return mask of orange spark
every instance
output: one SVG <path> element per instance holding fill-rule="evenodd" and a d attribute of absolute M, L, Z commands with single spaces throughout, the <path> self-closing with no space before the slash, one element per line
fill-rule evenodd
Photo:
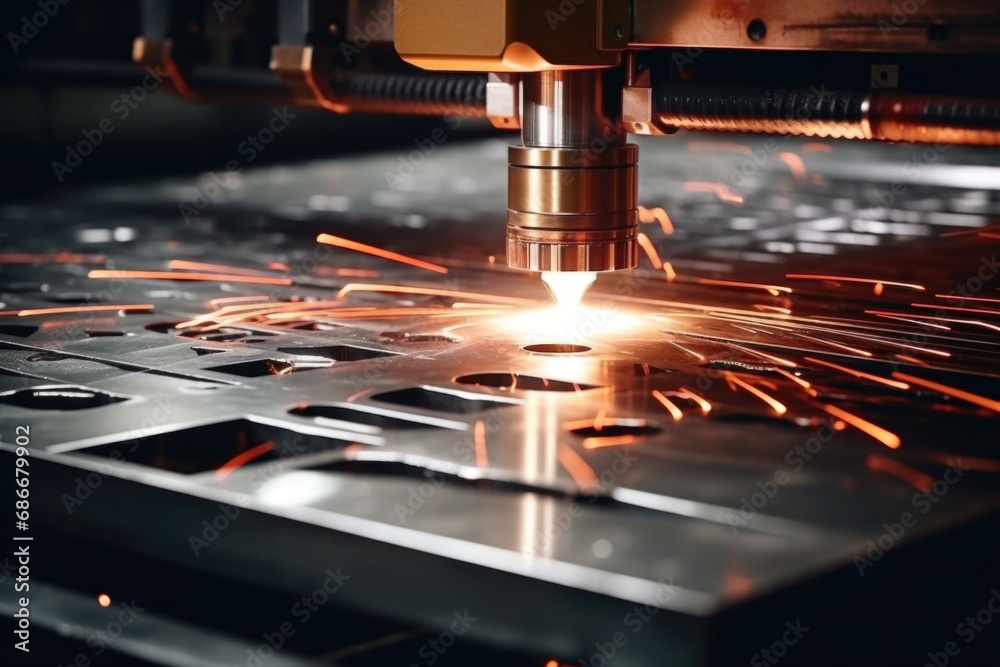
<path fill-rule="evenodd" d="M 873 291 L 875 295 L 880 295 L 884 292 L 884 287 L 883 283 L 879 282 L 874 285 Z"/>
<path fill-rule="evenodd" d="M 922 360 L 907 355 L 899 354 L 893 355 L 898 359 L 911 363 L 922 366 L 928 366 L 928 364 Z"/>
<path fill-rule="evenodd" d="M 708 414 L 712 408 L 711 404 L 701 396 L 689 389 L 685 387 L 678 390 L 678 396 L 688 398 L 699 405 L 703 414 Z"/>
<path fill-rule="evenodd" d="M 954 299 L 964 301 L 974 301 L 1000 304 L 1000 299 L 995 298 L 979 297 L 964 296 L 960 299 L 956 299 L 955 295 L 939 294 L 935 294 L 935 297 L 946 299 Z"/>
<path fill-rule="evenodd" d="M 477 420 L 474 427 L 474 439 L 477 467 L 482 468 L 488 468 L 489 464 L 486 446 L 486 441 L 485 424 L 483 420 Z"/>
<path fill-rule="evenodd" d="M 938 309 L 948 311 L 965 312 L 979 314 L 1000 315 L 1000 310 L 980 309 L 945 306 L 937 304 L 932 304 L 912 303 L 911 307 Z"/>
<path fill-rule="evenodd" d="M 276 261 L 272 261 L 267 264 L 267 268 L 272 270 L 286 272 L 291 272 L 291 267 L 286 264 Z"/>
<path fill-rule="evenodd" d="M 109 607 L 112 601 L 109 595 L 105 594 L 106 593 L 102 593 L 98 595 L 97 600 L 101 607 Z"/>
<path fill-rule="evenodd" d="M 781 415 L 785 414 L 787 410 L 786 406 L 772 397 L 755 387 L 749 384 L 737 377 L 731 372 L 725 372 L 726 380 L 741 387 L 769 405 L 774 410 L 776 414 Z"/>
<path fill-rule="evenodd" d="M 891 380 L 839 365 L 819 359 L 805 356 L 805 360 L 813 363 L 822 365 L 842 372 L 861 379 L 865 379 L 879 383 L 900 390 L 907 390 L 911 388 L 908 384 Z"/>
<path fill-rule="evenodd" d="M 557 453 L 557 458 L 560 463 L 569 473 L 579 488 L 585 491 L 591 491 L 597 489 L 599 485 L 597 475 L 590 465 L 574 450 L 569 446 L 565 444 L 560 444 Z"/>
<path fill-rule="evenodd" d="M 690 181 L 682 184 L 685 191 L 692 192 L 713 192 L 722 201 L 738 204 L 744 204 L 744 197 L 737 193 L 735 193 L 722 183 L 708 182 Z"/>
<path fill-rule="evenodd" d="M 240 467 L 266 454 L 274 449 L 275 445 L 273 441 L 267 441 L 254 447 L 235 456 L 225 463 L 220 466 L 215 472 L 215 476 L 216 480 L 221 480 L 227 477 Z"/>
<path fill-rule="evenodd" d="M 245 296 L 225 297 L 213 299 L 209 301 L 210 305 L 217 308 L 221 304 L 228 304 L 246 302 L 252 302 L 267 301 L 271 298 L 266 295 L 255 295 L 251 296 Z"/>
<path fill-rule="evenodd" d="M 859 429 L 891 449 L 896 449 L 900 447 L 901 442 L 899 437 L 893 433 L 885 429 L 865 420 L 858 416 L 831 405 L 825 405 L 824 408 L 828 413 L 836 417 Z"/>
<path fill-rule="evenodd" d="M 833 153 L 833 148 L 827 144 L 816 142 L 810 142 L 802 145 L 803 152 L 809 153 L 814 152 L 818 152 Z"/>
<path fill-rule="evenodd" d="M 23 317 L 52 315 L 61 314 L 118 311 L 131 312 L 154 311 L 154 305 L 150 304 L 129 304 L 125 305 L 114 305 L 58 307 L 35 309 L 14 310 L 0 311 L 0 316 L 15 316 Z"/>
<path fill-rule="evenodd" d="M 594 420 L 593 427 L 597 432 L 601 431 L 603 427 L 606 410 L 605 408 L 601 408 L 598 413 Z"/>
<path fill-rule="evenodd" d="M 666 275 L 666 279 L 668 283 L 673 283 L 677 275 L 675 271 L 670 262 L 663 262 L 663 269 Z"/>
<path fill-rule="evenodd" d="M 665 235 L 673 234 L 675 230 L 673 224 L 665 210 L 661 207 L 656 207 L 649 209 L 639 204 L 638 211 L 640 222 L 645 223 L 659 222 Z"/>
<path fill-rule="evenodd" d="M 789 168 L 795 180 L 802 181 L 807 180 L 807 171 L 801 157 L 794 153 L 788 152 L 782 152 L 777 155 Z"/>
<path fill-rule="evenodd" d="M 918 284 L 889 281 L 885 280 L 854 277 L 814 274 L 786 274 L 786 279 L 803 280 L 836 281 L 843 282 L 863 283 L 877 285 L 897 287 L 919 291 L 925 291 L 925 287 Z M 877 291 L 876 294 L 882 293 Z"/>
<path fill-rule="evenodd" d="M 434 264 L 396 253 L 377 247 L 364 244 L 328 234 L 321 234 L 316 238 L 317 242 L 358 252 L 369 254 L 374 256 L 442 274 L 448 274 L 448 269 L 442 266 Z"/>
<path fill-rule="evenodd" d="M 654 246 L 646 234 L 639 232 L 637 239 L 639 244 L 646 253 L 655 269 L 659 270 L 663 268 L 663 264 Z"/>
<path fill-rule="evenodd" d="M 934 481 L 932 477 L 900 462 L 875 454 L 871 454 L 866 457 L 866 467 L 874 471 L 883 472 L 893 475 L 926 494 L 931 490 Z"/>
<path fill-rule="evenodd" d="M 236 276 L 227 274 L 211 273 L 188 273 L 165 271 L 114 270 L 93 270 L 88 273 L 88 277 L 94 279 L 140 279 L 190 281 L 215 281 L 235 283 L 245 283 L 289 286 L 293 284 L 291 279 L 250 276 Z"/>
<path fill-rule="evenodd" d="M 652 396 L 664 406 L 670 413 L 675 421 L 680 421 L 683 417 L 683 412 L 661 392 L 657 390 L 652 390 Z"/>
<path fill-rule="evenodd" d="M 700 361 L 705 361 L 706 357 L 677 343 L 673 341 L 666 341 L 686 353 L 692 356 Z"/>
<path fill-rule="evenodd" d="M 786 377 L 794 382 L 798 384 L 802 387 L 807 390 L 811 390 L 811 383 L 785 370 L 780 368 L 774 369 L 780 374 Z M 815 395 L 815 392 L 809 392 L 813 395 Z"/>
<path fill-rule="evenodd" d="M 593 449 L 631 444 L 637 441 L 636 436 L 630 435 L 625 435 L 614 437 L 592 437 L 584 439 L 582 444 L 585 449 Z"/>
<path fill-rule="evenodd" d="M 166 267 L 171 270 L 210 272 L 238 275 L 259 276 L 266 273 L 264 271 L 224 265 L 196 262 L 183 260 L 171 260 Z"/>
<path fill-rule="evenodd" d="M 750 289 L 761 289 L 769 292 L 774 296 L 778 296 L 781 292 L 788 293 L 792 293 L 792 289 L 788 287 L 772 285 L 751 283 L 703 278 L 697 278 L 698 284 L 708 285 L 734 287 Z"/>
<path fill-rule="evenodd" d="M 993 400 L 979 395 L 918 377 L 912 376 L 898 372 L 893 372 L 892 376 L 899 379 L 914 384 L 919 385 L 945 395 L 951 396 L 986 408 L 1000 413 L 1000 401 Z"/>

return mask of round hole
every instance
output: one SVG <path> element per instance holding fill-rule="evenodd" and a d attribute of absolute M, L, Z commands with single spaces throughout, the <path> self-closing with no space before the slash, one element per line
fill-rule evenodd
<path fill-rule="evenodd" d="M 617 39 L 623 39 L 625 35 L 625 29 L 621 24 L 617 24 L 614 29 L 614 34 Z"/>
<path fill-rule="evenodd" d="M 586 346 L 570 344 L 536 344 L 522 347 L 524 351 L 542 354 L 565 354 L 589 352 L 592 348 Z"/>
<path fill-rule="evenodd" d="M 767 32 L 766 25 L 761 19 L 757 18 L 750 21 L 747 28 L 747 34 L 750 39 L 755 42 L 763 40 L 766 36 Z"/>

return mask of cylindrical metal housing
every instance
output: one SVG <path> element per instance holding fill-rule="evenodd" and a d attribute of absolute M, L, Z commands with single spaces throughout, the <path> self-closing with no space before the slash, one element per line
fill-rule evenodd
<path fill-rule="evenodd" d="M 600 70 L 537 72 L 524 77 L 522 127 L 524 145 L 509 148 L 507 257 L 509 266 L 532 271 L 608 271 L 634 267 L 638 260 L 637 146 L 624 143 L 624 136 L 617 122 L 605 114 Z"/>

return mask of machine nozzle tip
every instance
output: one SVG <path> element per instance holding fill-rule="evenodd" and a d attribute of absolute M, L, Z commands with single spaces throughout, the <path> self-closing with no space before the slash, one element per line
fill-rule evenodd
<path fill-rule="evenodd" d="M 542 272 L 542 279 L 559 306 L 566 307 L 578 305 L 586 292 L 596 279 L 596 272 L 574 271 L 567 272 Z"/>

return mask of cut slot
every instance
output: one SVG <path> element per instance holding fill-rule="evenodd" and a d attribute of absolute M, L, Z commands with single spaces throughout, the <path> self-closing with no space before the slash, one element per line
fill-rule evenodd
<path fill-rule="evenodd" d="M 373 400 L 400 405 L 456 414 L 469 414 L 502 407 L 508 407 L 520 404 L 513 401 L 493 398 L 485 396 L 421 387 L 401 390 L 385 393 L 373 396 Z"/>
<path fill-rule="evenodd" d="M 49 386 L 20 390 L 0 395 L 0 403 L 35 410 L 64 411 L 98 408 L 127 400 L 126 398 L 95 390 L 73 386 Z"/>
<path fill-rule="evenodd" d="M 642 437 L 661 433 L 661 429 L 649 425 L 644 420 L 626 419 L 604 419 L 599 428 L 596 422 L 592 425 L 578 427 L 570 429 L 571 433 L 579 437 L 587 439 L 619 438 L 626 436 Z"/>
<path fill-rule="evenodd" d="M 564 344 L 535 344 L 522 347 L 524 351 L 541 354 L 571 354 L 587 352 L 593 349 L 584 345 Z"/>
<path fill-rule="evenodd" d="M 594 385 L 567 382 L 525 375 L 506 373 L 484 373 L 457 377 L 455 381 L 461 384 L 478 385 L 504 389 L 509 389 L 513 388 L 534 391 L 547 391 L 566 392 L 581 391 L 598 388 Z"/>
<path fill-rule="evenodd" d="M 10 324 L 6 325 L 0 325 L 0 334 L 17 337 L 25 338 L 30 336 L 38 330 L 39 327 L 27 325 L 15 325 Z"/>
<path fill-rule="evenodd" d="M 312 418 L 322 425 L 326 422 L 334 421 L 349 424 L 359 424 L 386 430 L 426 429 L 446 427 L 450 423 L 443 420 L 435 420 L 439 423 L 415 421 L 394 416 L 384 411 L 365 410 L 349 407 L 333 405 L 306 405 L 289 410 L 289 414 L 301 417 Z M 460 422 L 453 424 L 461 426 Z"/>
<path fill-rule="evenodd" d="M 342 449 L 350 444 L 344 441 L 305 434 L 245 420 L 234 420 L 183 429 L 137 439 L 133 439 L 72 451 L 73 454 L 105 457 L 183 474 L 194 474 L 221 469 L 230 470 L 241 465 L 251 465 L 280 459 L 283 463 L 291 457 L 325 451 Z"/>
<path fill-rule="evenodd" d="M 641 377 L 662 374 L 677 372 L 671 369 L 665 369 L 647 364 L 634 363 L 630 368 L 632 374 L 637 377 Z"/>
<path fill-rule="evenodd" d="M 320 347 L 289 347 L 279 348 L 278 351 L 283 353 L 324 358 L 339 362 L 352 362 L 393 356 L 397 353 L 346 345 L 335 345 Z"/>
<path fill-rule="evenodd" d="M 210 367 L 207 370 L 243 377 L 262 377 L 272 375 L 287 375 L 291 373 L 312 370 L 325 367 L 313 364 L 308 365 L 296 364 L 290 362 L 270 359 L 259 360 L 240 362 Z"/>

